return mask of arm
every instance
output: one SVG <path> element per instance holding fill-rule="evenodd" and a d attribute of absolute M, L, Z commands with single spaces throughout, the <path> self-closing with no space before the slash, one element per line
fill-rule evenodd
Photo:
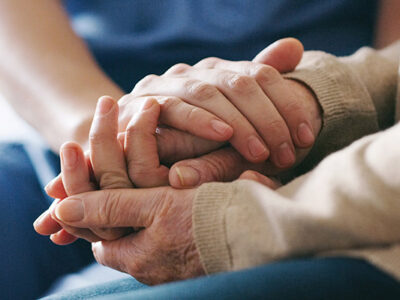
<path fill-rule="evenodd" d="M 209 184 L 201 187 L 194 202 L 194 236 L 205 268 L 210 273 L 244 268 L 294 256 L 311 255 L 327 250 L 348 249 L 375 246 L 383 246 L 400 241 L 400 203 L 398 198 L 400 183 L 396 163 L 400 161 L 400 147 L 396 140 L 400 139 L 400 125 L 384 132 L 364 138 L 345 149 L 328 157 L 312 172 L 294 181 L 275 192 L 265 187 L 250 181 L 238 181 L 232 184 Z"/>
<path fill-rule="evenodd" d="M 108 94 L 118 99 L 124 94 L 101 70 L 95 62 L 82 40 L 73 33 L 60 1 L 49 0 L 25 1 L 21 0 L 2 0 L 0 4 L 0 91 L 22 117 L 34 126 L 47 140 L 56 152 L 63 141 L 74 140 L 86 145 L 90 125 L 97 100 L 101 95 Z"/>

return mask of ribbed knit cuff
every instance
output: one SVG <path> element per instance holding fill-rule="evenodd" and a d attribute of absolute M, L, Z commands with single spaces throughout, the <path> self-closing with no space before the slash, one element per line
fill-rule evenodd
<path fill-rule="evenodd" d="M 228 246 L 225 225 L 226 210 L 233 195 L 233 187 L 228 183 L 208 183 L 202 185 L 198 190 L 193 206 L 193 229 L 195 242 L 200 255 L 201 260 L 206 273 L 215 273 L 230 270 L 232 265 L 230 252 Z"/>
<path fill-rule="evenodd" d="M 285 78 L 296 80 L 301 82 L 310 88 L 316 96 L 322 108 L 322 127 L 315 144 L 305 161 L 300 166 L 300 173 L 304 173 L 312 168 L 322 159 L 330 153 L 338 150 L 348 145 L 355 140 L 365 135 L 376 132 L 378 128 L 376 113 L 372 100 L 367 90 L 357 75 L 348 67 L 333 56 L 322 52 L 310 51 L 305 54 L 302 61 L 297 69 L 293 72 L 284 75 Z"/>

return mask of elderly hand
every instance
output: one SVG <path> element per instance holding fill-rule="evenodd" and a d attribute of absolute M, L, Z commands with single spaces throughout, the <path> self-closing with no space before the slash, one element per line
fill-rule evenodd
<path fill-rule="evenodd" d="M 147 284 L 156 284 L 200 276 L 205 273 L 194 241 L 192 223 L 192 206 L 196 193 L 196 189 L 179 190 L 169 187 L 160 187 L 149 189 L 118 189 L 83 193 L 68 198 L 56 205 L 53 214 L 54 218 L 64 226 L 79 228 L 130 228 L 131 233 L 115 240 L 109 241 L 99 241 L 92 244 L 92 250 L 97 261 L 102 264 L 131 275 L 136 279 Z M 254 180 L 273 188 L 277 188 L 276 184 L 264 176 L 255 172 L 246 172 L 240 178 Z M 133 230 L 140 227 L 139 231 Z"/>
<path fill-rule="evenodd" d="M 147 189 L 121 189 L 90 192 L 76 195 L 65 199 L 55 206 L 53 217 L 63 226 L 73 227 L 82 229 L 91 228 L 132 228 L 132 233 L 113 241 L 100 241 L 91 245 L 97 262 L 130 274 L 138 280 L 147 284 L 154 284 L 198 276 L 204 273 L 192 234 L 192 204 L 196 191 L 192 189 L 178 190 L 168 187 Z M 133 228 L 141 228 L 137 233 Z"/>

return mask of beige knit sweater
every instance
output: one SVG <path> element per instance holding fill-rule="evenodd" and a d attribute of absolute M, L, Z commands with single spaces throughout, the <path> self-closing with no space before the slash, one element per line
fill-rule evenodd
<path fill-rule="evenodd" d="M 204 266 L 208 273 L 242 269 L 286 258 L 307 255 L 311 256 L 328 255 L 351 255 L 363 257 L 400 280 L 400 124 L 394 126 L 395 103 L 400 101 L 400 93 L 396 94 L 400 76 L 399 70 L 400 42 L 382 51 L 363 48 L 350 57 L 339 58 L 320 52 L 307 52 L 299 67 L 287 77 L 301 81 L 306 84 L 315 92 L 323 110 L 323 127 L 316 143 L 304 165 L 315 166 L 324 156 L 357 141 L 345 148 L 328 156 L 313 170 L 275 191 L 254 182 L 242 180 L 231 183 L 209 183 L 201 186 L 195 200 L 193 210 L 194 237 Z M 379 133 L 360 138 L 380 130 Z"/>

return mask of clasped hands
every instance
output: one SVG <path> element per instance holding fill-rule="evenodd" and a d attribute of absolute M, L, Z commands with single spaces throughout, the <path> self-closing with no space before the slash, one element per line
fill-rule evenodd
<path fill-rule="evenodd" d="M 277 184 L 264 175 L 276 173 L 290 167 L 305 156 L 313 144 L 321 126 L 320 109 L 311 91 L 300 83 L 283 78 L 280 73 L 294 69 L 303 54 L 302 44 L 293 39 L 283 39 L 265 49 L 252 61 L 233 62 L 215 58 L 204 59 L 194 66 L 178 64 L 161 76 L 150 75 L 138 83 L 132 91 L 118 102 L 106 96 L 99 99 L 89 138 L 90 149 L 86 156 L 78 144 L 70 142 L 61 147 L 61 174 L 46 186 L 47 193 L 56 199 L 48 210 L 35 221 L 34 226 L 38 233 L 48 235 L 55 244 L 66 245 L 81 237 L 91 242 L 94 255 L 98 262 L 131 275 L 141 282 L 153 284 L 194 277 L 204 274 L 192 231 L 192 207 L 198 184 L 211 181 L 228 181 L 240 178 L 255 180 L 272 188 Z"/>

